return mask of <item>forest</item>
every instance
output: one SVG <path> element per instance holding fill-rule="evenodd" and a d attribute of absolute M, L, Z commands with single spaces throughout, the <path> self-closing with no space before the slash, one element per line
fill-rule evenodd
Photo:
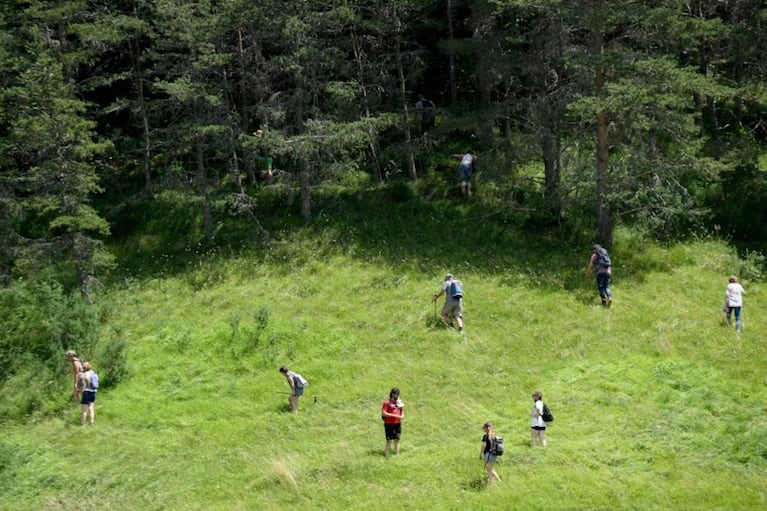
<path fill-rule="evenodd" d="M 579 236 L 611 246 L 615 229 L 625 225 L 661 242 L 714 232 L 753 252 L 762 248 L 767 230 L 767 5 L 761 0 L 152 0 L 9 0 L 0 6 L 0 269 L 4 309 L 24 310 L 3 334 L 0 364 L 11 369 L 13 360 L 50 360 L 76 338 L 89 339 L 93 285 L 126 278 L 137 263 L 121 258 L 121 249 L 140 238 L 151 247 L 162 246 L 173 258 L 218 248 L 266 247 L 278 237 L 273 218 L 295 209 L 297 226 L 316 222 L 318 204 L 378 188 L 395 203 L 416 196 L 428 201 L 460 201 L 456 155 L 471 150 L 478 155 L 473 202 L 499 218 L 532 230 L 555 228 L 568 240 Z M 18 325 L 50 314 L 55 307 L 61 332 L 34 332 Z M 29 342 L 19 345 L 18 332 L 26 332 Z"/>

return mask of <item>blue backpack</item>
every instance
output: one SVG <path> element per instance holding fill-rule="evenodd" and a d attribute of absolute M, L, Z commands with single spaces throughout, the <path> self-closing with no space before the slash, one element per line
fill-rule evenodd
<path fill-rule="evenodd" d="M 598 268 L 606 268 L 611 266 L 611 261 L 608 252 L 603 248 L 598 248 L 597 253 L 596 264 Z"/>
<path fill-rule="evenodd" d="M 95 390 L 99 389 L 99 378 L 97 374 L 98 373 L 93 372 L 90 379 L 90 384 L 89 388 Z M 86 389 L 88 388 L 87 386 Z"/>
<path fill-rule="evenodd" d="M 457 300 L 464 296 L 464 290 L 461 281 L 457 280 L 452 280 L 449 289 L 449 293 L 450 297 Z"/>

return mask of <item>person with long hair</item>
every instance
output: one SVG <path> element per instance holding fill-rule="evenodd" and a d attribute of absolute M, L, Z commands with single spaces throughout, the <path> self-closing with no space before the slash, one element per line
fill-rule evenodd
<path fill-rule="evenodd" d="M 496 481 L 502 481 L 494 469 L 494 465 L 497 459 L 496 455 L 490 452 L 494 440 L 496 436 L 492 422 L 488 421 L 483 424 L 484 434 L 482 438 L 482 445 L 480 459 L 484 460 L 484 464 L 487 475 L 487 483 L 489 487 Z"/>
<path fill-rule="evenodd" d="M 386 440 L 384 453 L 388 457 L 391 451 L 391 443 L 394 443 L 395 454 L 400 454 L 401 421 L 404 417 L 404 405 L 399 397 L 400 393 L 399 388 L 395 387 L 391 389 L 388 399 L 383 402 L 381 413 L 382 418 L 384 422 L 385 436 Z"/>
<path fill-rule="evenodd" d="M 83 389 L 81 401 L 81 424 L 84 426 L 89 415 L 91 425 L 95 425 L 95 403 L 97 390 L 98 390 L 94 383 L 94 379 L 93 377 L 95 373 L 90 362 L 85 362 L 83 365 L 83 372 L 79 374 L 83 384 Z"/>

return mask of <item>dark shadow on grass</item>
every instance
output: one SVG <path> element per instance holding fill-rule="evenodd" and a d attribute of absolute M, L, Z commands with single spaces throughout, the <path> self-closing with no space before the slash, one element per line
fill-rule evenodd
<path fill-rule="evenodd" d="M 486 478 L 487 477 L 481 476 L 468 480 L 460 487 L 465 491 L 473 491 L 478 492 L 483 491 L 487 489 Z"/>
<path fill-rule="evenodd" d="M 299 200 L 287 200 L 285 193 L 266 188 L 255 191 L 252 196 L 256 208 L 251 215 L 239 215 L 229 210 L 225 198 L 215 202 L 214 218 L 220 226 L 213 241 L 200 239 L 199 200 L 180 192 L 136 202 L 122 208 L 117 217 L 107 217 L 113 225 L 114 248 L 122 275 L 145 279 L 182 274 L 192 288 L 201 289 L 229 277 L 219 263 L 225 257 L 243 256 L 289 274 L 297 267 L 341 253 L 364 261 L 385 264 L 402 273 L 415 272 L 433 275 L 436 284 L 447 270 L 459 277 L 469 272 L 496 275 L 501 283 L 516 287 L 521 282 L 539 288 L 574 293 L 582 303 L 590 303 L 596 292 L 594 278 L 585 278 L 583 272 L 591 252 L 592 236 L 566 224 L 544 221 L 541 206 L 528 194 L 485 200 L 480 197 L 457 199 L 432 194 L 427 179 L 413 184 L 395 182 L 365 190 L 347 191 L 315 189 L 312 193 L 312 219 L 308 222 L 301 216 Z M 646 272 L 663 270 L 664 260 L 645 258 L 637 247 L 627 247 L 612 256 L 616 266 L 614 285 L 626 281 L 641 280 Z M 254 233 L 254 216 L 269 234 L 268 241 Z"/>

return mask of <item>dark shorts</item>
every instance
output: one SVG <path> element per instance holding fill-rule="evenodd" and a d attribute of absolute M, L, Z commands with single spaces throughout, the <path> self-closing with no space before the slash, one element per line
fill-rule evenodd
<path fill-rule="evenodd" d="M 294 386 L 294 394 L 295 396 L 299 396 L 303 395 L 304 391 L 304 387 L 302 386 L 296 386 L 298 385 Z"/>
<path fill-rule="evenodd" d="M 533 426 L 531 429 L 539 431 L 545 431 L 546 429 L 546 427 L 537 426 Z"/>
<path fill-rule="evenodd" d="M 459 168 L 460 176 L 460 180 L 463 182 L 467 182 L 471 180 L 473 171 L 473 168 L 468 166 L 462 165 L 460 165 Z"/>
<path fill-rule="evenodd" d="M 84 405 L 88 405 L 95 402 L 97 393 L 94 391 L 87 391 L 87 390 L 82 392 L 81 404 Z"/>
<path fill-rule="evenodd" d="M 401 435 L 401 423 L 396 424 L 384 424 L 386 439 L 389 440 L 399 440 Z"/>

